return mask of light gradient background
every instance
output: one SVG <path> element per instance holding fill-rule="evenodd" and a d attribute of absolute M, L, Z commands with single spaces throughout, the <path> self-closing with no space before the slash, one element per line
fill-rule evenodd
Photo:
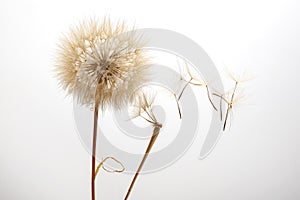
<path fill-rule="evenodd" d="M 124 18 L 130 22 L 136 22 L 139 28 L 164 28 L 179 32 L 198 42 L 209 54 L 221 72 L 226 65 L 234 72 L 244 68 L 257 76 L 250 84 L 247 91 L 251 96 L 244 106 L 236 110 L 230 131 L 223 135 L 216 148 L 209 157 L 201 161 L 197 159 L 203 139 L 200 135 L 187 154 L 175 164 L 168 168 L 156 173 L 141 176 L 132 194 L 131 199 L 151 200 L 156 199 L 223 200 L 242 199 L 295 200 L 300 198 L 300 158 L 298 154 L 300 146 L 299 109 L 298 105 L 300 98 L 299 90 L 300 44 L 300 2 L 295 0 L 267 1 L 263 0 L 241 1 L 174 1 L 76 1 L 1 0 L 0 5 L 0 92 L 0 200 L 78 200 L 89 199 L 90 191 L 90 157 L 81 145 L 75 130 L 72 107 L 72 99 L 64 97 L 64 92 L 58 89 L 57 82 L 53 77 L 53 59 L 55 46 L 61 33 L 66 31 L 68 27 L 84 17 L 109 15 L 115 18 Z M 97 179 L 98 199 L 122 199 L 133 176 L 123 174 L 102 174 Z"/>

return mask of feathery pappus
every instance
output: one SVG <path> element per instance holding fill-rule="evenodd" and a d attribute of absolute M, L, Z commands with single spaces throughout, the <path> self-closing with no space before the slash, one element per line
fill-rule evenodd
<path fill-rule="evenodd" d="M 56 67 L 57 75 L 61 85 L 67 92 L 75 97 L 79 104 L 83 105 L 98 104 L 103 110 L 107 107 L 112 107 L 118 109 L 130 102 L 134 99 L 133 95 L 136 88 L 144 83 L 147 79 L 149 63 L 149 59 L 146 54 L 142 49 L 145 44 L 142 36 L 137 34 L 134 30 L 127 27 L 124 22 L 113 24 L 110 19 L 105 18 L 101 20 L 92 19 L 81 22 L 78 26 L 71 28 L 68 34 L 63 37 L 59 46 L 56 62 Z"/>

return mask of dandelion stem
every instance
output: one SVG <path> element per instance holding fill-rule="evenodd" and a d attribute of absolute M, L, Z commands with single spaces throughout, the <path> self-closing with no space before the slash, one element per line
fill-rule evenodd
<path fill-rule="evenodd" d="M 95 200 L 95 182 L 96 172 L 95 168 L 96 164 L 96 152 L 97 140 L 97 136 L 98 118 L 98 113 L 99 107 L 98 103 L 95 103 L 94 116 L 94 121 L 92 145 L 92 159 L 91 176 L 91 199 L 94 200 Z"/>
<path fill-rule="evenodd" d="M 159 124 L 155 124 L 154 131 L 147 148 L 143 158 L 135 175 L 128 190 L 128 191 L 124 200 L 126 200 L 128 199 L 133 187 L 140 172 L 150 152 L 159 134 L 161 127 L 161 125 Z"/>

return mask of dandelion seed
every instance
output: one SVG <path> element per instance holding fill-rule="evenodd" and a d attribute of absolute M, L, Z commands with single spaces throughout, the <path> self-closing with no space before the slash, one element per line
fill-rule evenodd
<path fill-rule="evenodd" d="M 238 85 L 245 80 L 236 78 L 235 77 L 231 75 L 231 79 L 235 82 L 234 87 L 231 92 L 226 92 L 228 93 L 224 94 L 213 93 L 213 95 L 219 97 L 220 99 L 220 104 L 219 102 L 220 110 L 220 117 L 221 121 L 223 120 L 222 105 L 222 101 L 226 102 L 227 108 L 225 112 L 225 115 L 223 127 L 223 132 L 226 128 L 227 124 L 229 115 L 233 108 L 233 106 L 237 104 L 237 102 L 240 102 L 244 97 L 238 87 Z"/>
<path fill-rule="evenodd" d="M 214 110 L 218 111 L 211 98 L 211 96 L 209 88 L 207 83 L 203 80 L 195 77 L 195 75 L 193 75 L 189 66 L 187 62 L 185 62 L 184 67 L 185 70 L 183 70 L 180 64 L 178 59 L 177 58 L 177 63 L 179 63 L 179 68 L 181 80 L 185 81 L 184 87 L 183 87 L 179 93 L 178 97 L 176 97 L 177 101 L 178 109 L 180 115 L 180 119 L 182 117 L 180 108 L 178 103 L 180 100 L 185 90 L 189 84 L 196 86 L 204 86 L 206 89 L 207 96 L 210 103 L 214 109 Z M 184 71 L 188 72 L 187 73 L 187 79 L 183 77 L 185 77 L 183 74 Z M 176 94 L 173 95 L 177 96 Z"/>
<path fill-rule="evenodd" d="M 158 122 L 152 110 L 152 104 L 154 100 L 154 95 L 148 94 L 143 93 L 145 92 L 141 92 L 140 96 L 137 97 L 135 103 L 134 107 L 138 109 L 139 116 L 141 117 L 152 125 L 154 129 L 153 133 L 146 150 L 144 154 L 143 158 L 139 166 L 131 183 L 127 193 L 125 197 L 125 200 L 127 200 L 129 197 L 137 179 L 141 170 L 158 136 L 162 127 L 162 124 Z M 144 114 L 146 115 L 144 117 L 143 113 Z"/>

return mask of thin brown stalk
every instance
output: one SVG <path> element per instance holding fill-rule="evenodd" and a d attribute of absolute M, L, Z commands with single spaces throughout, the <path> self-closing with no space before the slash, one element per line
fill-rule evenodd
<path fill-rule="evenodd" d="M 175 93 L 173 93 L 177 106 L 178 111 L 180 119 L 182 118 L 181 108 L 180 107 L 179 102 L 177 98 Z"/>
<path fill-rule="evenodd" d="M 95 103 L 94 116 L 94 121 L 92 145 L 92 158 L 91 175 L 91 199 L 94 200 L 95 200 L 95 182 L 96 172 L 95 168 L 96 164 L 96 154 L 97 140 L 97 136 L 98 118 L 98 113 L 99 107 L 97 103 Z"/>
<path fill-rule="evenodd" d="M 226 126 L 229 113 L 229 112 L 232 107 L 232 102 L 229 102 L 225 97 L 224 99 L 223 95 L 220 95 L 216 93 L 214 93 L 212 94 L 220 98 L 220 105 L 219 103 L 220 109 L 220 116 L 221 122 L 223 118 L 222 109 L 222 100 L 225 101 L 226 105 L 227 103 L 227 107 L 223 126 L 223 131 L 225 130 Z"/>
<path fill-rule="evenodd" d="M 180 100 L 182 96 L 184 91 L 188 85 L 192 80 L 192 78 L 188 81 L 187 81 L 182 90 L 179 96 L 178 97 L 178 102 Z"/>
<path fill-rule="evenodd" d="M 222 121 L 222 102 L 221 102 L 222 100 L 226 102 L 227 106 L 227 108 L 224 121 L 223 127 L 223 131 L 224 131 L 226 127 L 229 114 L 229 113 L 233 106 L 235 95 L 238 85 L 238 81 L 235 81 L 235 85 L 232 93 L 230 99 L 230 101 L 223 97 L 223 95 L 218 95 L 220 94 L 213 93 L 213 95 L 220 97 L 220 117 Z"/>
<path fill-rule="evenodd" d="M 235 85 L 231 98 L 231 101 L 229 102 L 233 103 L 235 93 L 237 89 L 238 84 L 238 80 L 237 82 L 236 80 Z"/>
<path fill-rule="evenodd" d="M 206 88 L 207 94 L 207 98 L 208 96 L 209 101 L 214 109 L 214 110 L 218 111 L 211 98 L 211 97 L 208 85 L 205 83 L 199 83 L 201 84 L 197 83 L 194 83 L 190 81 L 190 85 L 191 84 L 195 86 L 205 86 Z"/>
<path fill-rule="evenodd" d="M 180 107 L 179 102 L 182 96 L 184 91 L 188 85 L 190 82 L 191 84 L 192 79 L 192 78 L 188 81 L 185 80 L 186 83 L 182 89 L 178 97 L 178 99 L 175 93 L 173 93 L 174 96 L 176 101 L 179 115 L 180 119 L 182 119 L 182 113 Z M 183 80 L 185 79 L 180 78 Z"/>
<path fill-rule="evenodd" d="M 133 179 L 126 195 L 124 200 L 126 200 L 128 199 L 136 181 L 139 174 L 149 154 L 159 134 L 160 130 L 162 126 L 161 124 L 156 123 L 154 127 L 153 135 L 152 136 L 149 143 L 143 158 L 136 173 Z"/>
<path fill-rule="evenodd" d="M 235 81 L 235 86 L 231 96 L 230 102 L 228 102 L 228 106 L 227 109 L 224 123 L 223 127 L 223 131 L 225 130 L 228 118 L 229 112 L 232 108 L 233 107 L 233 103 L 234 99 L 238 84 L 238 81 Z"/>
<path fill-rule="evenodd" d="M 226 112 L 226 114 L 223 127 L 223 131 L 225 131 L 226 126 L 229 113 L 230 108 L 231 109 L 229 105 Z"/>
<path fill-rule="evenodd" d="M 219 104 L 220 108 L 220 118 L 222 122 L 223 119 L 222 106 L 222 98 L 220 98 L 220 106 Z"/>
<path fill-rule="evenodd" d="M 218 111 L 213 102 L 212 101 L 209 90 L 208 85 L 206 85 L 207 95 L 210 102 L 214 109 L 214 110 Z"/>

